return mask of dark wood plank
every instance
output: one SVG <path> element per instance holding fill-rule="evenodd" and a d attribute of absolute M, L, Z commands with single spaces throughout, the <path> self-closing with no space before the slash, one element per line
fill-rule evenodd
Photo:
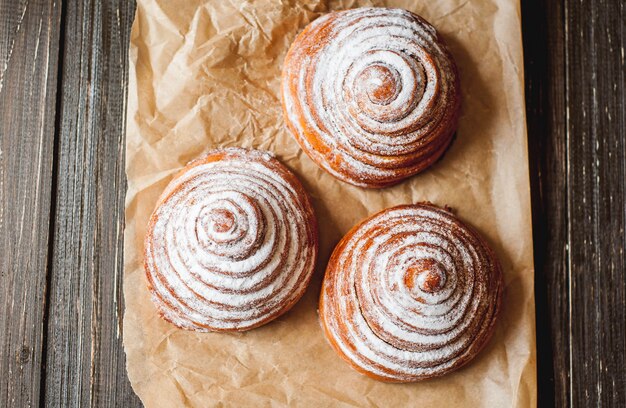
<path fill-rule="evenodd" d="M 127 57 L 130 29 L 134 14 L 134 3 L 125 1 L 70 1 L 64 7 L 64 38 L 62 62 L 63 89 L 60 98 L 60 113 L 58 172 L 53 255 L 51 268 L 45 399 L 46 406 L 77 407 L 139 406 L 139 402 L 131 388 L 125 372 L 125 358 L 122 346 L 122 244 L 124 199 L 126 187 L 124 168 L 124 124 L 128 66 Z"/>
<path fill-rule="evenodd" d="M 533 195 L 535 253 L 536 257 L 539 401 L 544 405 L 584 407 L 591 406 L 626 406 L 626 303 L 625 227 L 626 195 L 626 134 L 624 116 L 624 2 L 599 1 L 583 2 L 564 0 L 544 3 L 532 0 L 523 3 L 527 107 Z"/>
<path fill-rule="evenodd" d="M 567 283 L 567 245 L 568 241 L 566 192 L 567 188 L 566 172 L 565 87 L 565 63 L 563 5 L 561 1 L 545 2 L 540 0 L 522 1 L 522 18 L 525 62 L 526 100 L 529 152 L 529 162 L 533 216 L 533 232 L 535 263 L 535 297 L 536 301 L 538 398 L 539 406 L 569 406 L 569 333 Z"/>
<path fill-rule="evenodd" d="M 626 100 L 624 86 L 624 2 L 608 1 L 581 2 L 568 0 L 565 4 L 566 96 L 568 110 L 566 120 L 568 162 L 567 171 L 568 195 L 568 226 L 570 237 L 568 262 L 571 325 L 570 380 L 571 404 L 575 406 L 626 406 L 626 266 L 624 255 L 626 244 L 625 228 L 626 140 L 624 110 Z"/>
<path fill-rule="evenodd" d="M 564 179 L 552 177 L 556 174 L 562 174 L 565 161 L 562 159 L 564 134 L 557 129 L 563 129 L 564 115 L 558 114 L 551 117 L 552 112 L 564 112 L 564 89 L 562 76 L 558 71 L 562 66 L 562 40 L 562 19 L 554 18 L 559 12 L 559 2 L 552 2 L 553 8 L 548 10 L 545 4 L 541 0 L 522 1 L 522 17 L 525 75 L 526 108 L 533 222 L 533 232 L 535 267 L 535 294 L 536 310 L 538 406 L 555 406 L 555 394 L 553 354 L 552 344 L 558 341 L 560 350 L 564 347 L 563 338 L 549 340 L 550 333 L 564 333 L 563 328 L 552 330 L 550 318 L 559 306 L 558 302 L 548 302 L 548 279 L 552 277 L 547 273 L 565 265 L 565 251 L 566 233 L 563 221 L 557 218 L 550 225 L 546 221 L 546 214 L 555 211 L 552 205 L 563 190 L 563 186 L 559 184 Z M 556 367 L 557 373 L 565 372 L 562 367 Z M 553 20 L 549 26 L 547 23 L 549 14 Z M 559 157 L 558 160 L 547 159 Z"/>
<path fill-rule="evenodd" d="M 41 376 L 44 310 L 50 215 L 55 117 L 60 10 L 57 4 L 50 2 L 0 2 L 0 268 L 0 402 L 1 407 L 26 407 L 39 404 Z"/>

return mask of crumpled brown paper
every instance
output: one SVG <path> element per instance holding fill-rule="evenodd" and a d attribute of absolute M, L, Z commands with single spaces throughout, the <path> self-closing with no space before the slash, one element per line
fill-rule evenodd
<path fill-rule="evenodd" d="M 147 407 L 210 406 L 381 406 L 451 406 L 525 407 L 536 405 L 535 344 L 532 244 L 523 89 L 523 74 L 519 3 L 515 0 L 365 1 L 218 0 L 214 1 L 139 0 L 131 37 L 126 161 L 128 180 L 126 216 L 124 291 L 125 295 L 124 338 L 130 382 Z M 435 25 L 447 41 L 460 69 L 463 98 L 462 113 L 457 139 L 441 161 L 427 171 L 392 188 L 369 191 L 340 182 L 317 167 L 301 150 L 284 127 L 279 97 L 280 69 L 289 44 L 306 24 L 327 11 L 368 5 L 400 7 L 416 12 Z M 466 367 L 442 378 L 414 384 L 387 384 L 368 379 L 351 370 L 326 343 L 318 323 L 317 300 L 325 264 L 335 244 L 345 232 L 363 218 L 389 206 L 426 200 L 453 207 L 459 216 L 479 229 L 494 247 L 504 268 L 506 287 L 504 309 L 494 337 L 480 355 Z M 321 250 L 316 273 L 304 298 L 288 313 L 264 327 L 242 334 L 199 334 L 178 329 L 157 317 L 148 293 L 142 265 L 143 239 L 148 218 L 157 198 L 170 179 L 187 162 L 218 146 L 243 146 L 271 150 L 298 175 L 313 197 L 320 226 Z"/>

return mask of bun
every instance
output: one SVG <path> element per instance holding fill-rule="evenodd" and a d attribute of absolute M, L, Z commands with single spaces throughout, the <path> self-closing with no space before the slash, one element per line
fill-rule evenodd
<path fill-rule="evenodd" d="M 180 328 L 199 331 L 243 331 L 265 324 L 289 310 L 303 294 L 312 275 L 318 248 L 317 225 L 309 197 L 295 176 L 270 154 L 258 151 L 231 148 L 213 151 L 203 158 L 190 163 L 165 189 L 150 220 L 145 241 L 145 270 L 153 301 L 162 317 Z"/>
<path fill-rule="evenodd" d="M 339 179 L 358 186 L 376 188 L 394 184 L 429 167 L 441 157 L 451 142 L 456 129 L 460 105 L 459 82 L 457 70 L 449 51 L 433 27 L 422 18 L 406 10 L 382 8 L 360 8 L 324 15 L 308 25 L 292 44 L 285 60 L 282 77 L 282 98 L 284 115 L 287 126 L 304 151 L 321 167 Z"/>
<path fill-rule="evenodd" d="M 501 269 L 492 251 L 478 234 L 446 210 L 427 204 L 399 206 L 381 211 L 355 227 L 341 240 L 331 256 L 323 283 L 319 310 L 321 323 L 327 338 L 336 352 L 356 370 L 378 380 L 393 382 L 411 382 L 440 376 L 459 368 L 477 355 L 491 337 L 501 301 L 503 287 Z"/>

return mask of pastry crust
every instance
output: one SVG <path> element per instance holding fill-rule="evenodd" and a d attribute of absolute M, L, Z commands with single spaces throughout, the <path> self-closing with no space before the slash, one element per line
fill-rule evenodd
<path fill-rule="evenodd" d="M 152 299 L 162 317 L 180 328 L 198 331 L 243 331 L 263 325 L 289 310 L 304 293 L 313 272 L 318 249 L 317 225 L 310 199 L 295 175 L 267 152 L 231 148 L 212 151 L 205 157 L 191 162 L 171 181 L 162 194 L 150 219 L 145 240 L 144 266 Z"/>
<path fill-rule="evenodd" d="M 478 354 L 492 336 L 501 301 L 503 286 L 501 269 L 493 252 L 475 230 L 465 225 L 450 212 L 427 203 L 404 205 L 384 210 L 365 220 L 348 232 L 335 248 L 327 267 L 319 303 L 319 315 L 325 335 L 336 352 L 356 370 L 375 379 L 388 382 L 411 382 L 442 376 L 464 365 Z"/>
<path fill-rule="evenodd" d="M 441 157 L 451 142 L 457 125 L 460 104 L 459 81 L 456 66 L 446 46 L 434 28 L 422 18 L 406 10 L 383 8 L 359 8 L 326 14 L 308 25 L 292 44 L 285 59 L 282 76 L 282 102 L 286 125 L 300 145 L 313 161 L 339 179 L 361 187 L 379 188 L 394 184 L 429 167 Z"/>

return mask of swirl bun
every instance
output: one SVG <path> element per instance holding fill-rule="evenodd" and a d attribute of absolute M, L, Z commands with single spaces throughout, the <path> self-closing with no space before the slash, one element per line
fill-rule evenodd
<path fill-rule="evenodd" d="M 451 55 L 433 27 L 422 18 L 406 10 L 382 8 L 361 8 L 330 13 L 309 24 L 290 47 L 284 63 L 282 82 L 282 100 L 286 124 L 303 149 L 316 163 L 339 179 L 358 186 L 374 188 L 391 185 L 428 167 L 441 157 L 449 145 L 456 129 L 460 103 L 458 74 Z"/>
<path fill-rule="evenodd" d="M 378 380 L 393 382 L 411 382 L 443 375 L 467 363 L 481 350 L 491 336 L 501 300 L 502 284 L 501 269 L 493 253 L 482 238 L 448 211 L 426 204 L 399 206 L 381 211 L 353 228 L 337 245 L 328 264 L 320 298 L 320 319 L 326 335 L 334 349 L 356 370 Z"/>
<path fill-rule="evenodd" d="M 230 148 L 211 152 L 204 158 L 191 162 L 165 189 L 150 220 L 145 241 L 145 269 L 153 301 L 163 318 L 181 328 L 199 331 L 243 331 L 265 324 L 289 310 L 303 294 L 312 275 L 318 248 L 317 226 L 312 206 L 307 194 L 295 176 L 269 154 L 259 151 Z"/>

